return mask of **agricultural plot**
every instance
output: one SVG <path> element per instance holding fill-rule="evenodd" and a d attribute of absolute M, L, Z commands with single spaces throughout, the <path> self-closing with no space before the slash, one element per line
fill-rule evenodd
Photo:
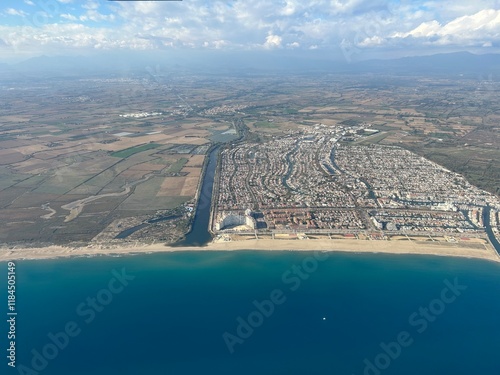
<path fill-rule="evenodd" d="M 116 157 L 122 158 L 126 158 L 131 156 L 137 153 L 145 151 L 156 148 L 160 146 L 159 144 L 149 143 L 151 144 L 140 145 L 142 146 L 137 146 L 129 148 L 119 151 L 111 153 L 111 156 Z"/>
<path fill-rule="evenodd" d="M 185 173 L 190 177 L 198 177 L 201 175 L 202 169 L 199 167 L 186 167 L 188 166 L 181 168 L 181 172 Z"/>
<path fill-rule="evenodd" d="M 166 177 L 163 181 L 156 195 L 159 196 L 179 196 L 185 183 L 186 177 Z"/>
<path fill-rule="evenodd" d="M 130 87 L 143 87 L 134 80 L 101 80 L 90 80 L 88 87 L 81 81 L 64 80 L 48 85 L 40 83 L 47 91 L 40 97 L 37 83 L 20 91 L 0 93 L 2 101 L 8 110 L 0 109 L 0 220 L 8 225 L 0 229 L 0 242 L 43 242 L 62 243 L 74 241 L 88 241 L 95 237 L 114 220 L 135 216 L 148 217 L 162 210 L 174 209 L 187 201 L 193 200 L 199 182 L 204 159 L 210 143 L 211 129 L 221 125 L 209 119 L 195 117 L 186 120 L 187 109 L 180 109 L 177 95 L 170 97 L 160 90 L 153 96 L 153 88 L 146 104 L 143 96 L 135 97 Z M 164 179 L 177 174 L 185 180 L 173 195 L 158 194 Z M 131 97 L 116 99 L 116 92 L 132 92 Z M 79 92 L 78 96 L 72 97 L 68 92 Z M 166 155 L 167 149 L 179 147 Z M 141 109 L 140 113 L 134 110 L 134 106 Z"/>
<path fill-rule="evenodd" d="M 254 125 L 255 128 L 277 128 L 277 126 L 274 122 L 264 121 L 257 121 L 259 122 L 255 122 Z"/>
<path fill-rule="evenodd" d="M 168 173 L 173 174 L 179 173 L 183 168 L 184 166 L 188 161 L 188 159 L 184 158 L 180 158 L 171 165 L 170 166 L 167 171 Z"/>
<path fill-rule="evenodd" d="M 203 166 L 205 155 L 191 155 L 187 163 L 186 162 L 186 167 L 199 167 Z"/>
<path fill-rule="evenodd" d="M 180 189 L 176 190 L 174 194 L 166 195 L 158 195 L 164 181 L 164 178 L 158 177 L 154 177 L 136 187 L 134 193 L 129 196 L 119 207 L 120 210 L 134 210 L 150 212 L 154 212 L 159 209 L 168 209 L 173 208 L 193 198 L 191 197 L 184 197 L 180 196 Z M 170 190 L 169 193 L 174 191 Z"/>

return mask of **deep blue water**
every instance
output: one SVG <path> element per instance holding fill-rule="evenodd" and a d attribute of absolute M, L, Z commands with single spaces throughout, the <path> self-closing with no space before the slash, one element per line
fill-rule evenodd
<path fill-rule="evenodd" d="M 47 334 L 62 331 L 67 323 L 73 321 L 80 331 L 47 365 L 45 369 L 30 374 L 64 375 L 139 374 L 340 374 L 353 375 L 363 374 L 367 360 L 374 364 L 377 357 L 384 370 L 367 370 L 366 374 L 500 374 L 500 266 L 485 261 L 435 257 L 343 254 L 330 254 L 326 260 L 313 262 L 309 252 L 248 252 L 193 253 L 175 253 L 113 258 L 72 259 L 17 262 L 17 369 L 9 369 L 4 355 L 0 366 L 2 374 L 17 374 L 21 364 L 31 368 L 32 349 L 42 352 L 50 341 Z M 235 344 L 231 355 L 223 339 L 224 332 L 236 335 L 238 316 L 245 320 L 257 308 L 251 303 L 268 299 L 275 288 L 282 292 L 281 302 L 242 343 Z M 100 292 L 101 299 L 111 295 L 106 290 L 115 270 L 121 272 L 122 268 L 135 278 L 86 324 L 85 319 L 89 319 L 88 307 L 77 313 L 77 307 Z M 395 341 L 402 332 L 406 332 L 406 345 L 394 359 L 384 355 L 380 344 Z M 444 306 L 444 311 L 431 315 L 424 330 L 421 315 L 419 323 L 409 323 L 409 317 L 431 304 L 435 310 Z M 0 263 L 0 303 L 2 314 L 6 317 L 6 263 Z M 448 303 L 435 301 L 446 287 L 445 280 L 455 283 L 468 287 L 457 295 L 444 293 Z M 310 272 L 303 271 L 304 280 L 292 279 L 293 266 L 302 266 L 305 258 Z M 0 347 L 5 354 L 7 347 L 7 324 L 3 318 Z"/>

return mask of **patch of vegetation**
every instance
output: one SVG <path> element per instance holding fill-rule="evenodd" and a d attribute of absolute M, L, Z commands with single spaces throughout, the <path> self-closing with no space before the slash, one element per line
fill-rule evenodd
<path fill-rule="evenodd" d="M 254 125 L 257 128 L 277 128 L 277 126 L 274 122 L 264 121 L 257 121 L 259 122 L 255 122 Z"/>
<path fill-rule="evenodd" d="M 374 144 L 379 143 L 390 135 L 390 133 L 388 132 L 385 132 L 381 133 L 375 133 L 375 135 L 367 135 L 368 138 L 361 138 L 353 143 L 353 145 L 359 145 Z"/>
<path fill-rule="evenodd" d="M 454 138 L 454 135 L 449 133 L 435 132 L 431 132 L 433 133 L 429 133 L 428 136 L 436 138 L 444 139 L 447 138 Z"/>
<path fill-rule="evenodd" d="M 416 128 L 412 128 L 409 132 L 410 135 L 424 135 L 424 131 L 422 129 Z"/>
<path fill-rule="evenodd" d="M 354 119 L 348 119 L 341 122 L 340 123 L 341 125 L 352 126 L 356 126 L 360 124 L 361 122 L 361 121 Z"/>
<path fill-rule="evenodd" d="M 249 143 L 263 143 L 268 139 L 262 135 L 264 134 L 260 134 L 252 132 L 248 132 L 245 137 L 245 141 Z"/>
<path fill-rule="evenodd" d="M 186 158 L 179 158 L 175 163 L 170 166 L 167 172 L 170 173 L 179 173 L 187 162 L 188 162 L 188 159 Z"/>
<path fill-rule="evenodd" d="M 134 154 L 152 149 L 162 146 L 160 144 L 150 143 L 147 144 L 138 146 L 131 147 L 126 149 L 111 153 L 110 155 L 114 157 L 125 158 L 129 157 Z"/>
<path fill-rule="evenodd" d="M 76 135 L 69 137 L 71 140 L 82 140 L 87 138 L 87 135 L 83 134 L 78 134 L 80 135 Z"/>
<path fill-rule="evenodd" d="M 146 121 L 141 123 L 135 126 L 143 128 L 147 127 L 151 127 L 155 125 L 153 123 L 149 121 Z"/>

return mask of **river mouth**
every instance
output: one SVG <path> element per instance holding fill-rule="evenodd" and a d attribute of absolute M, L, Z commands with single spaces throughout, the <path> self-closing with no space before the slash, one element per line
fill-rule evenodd
<path fill-rule="evenodd" d="M 216 146 L 210 153 L 208 159 L 208 163 L 205 169 L 201 190 L 197 204 L 196 212 L 191 227 L 191 229 L 182 240 L 173 244 L 174 247 L 204 246 L 212 240 L 212 235 L 209 230 L 212 198 L 215 174 L 220 146 Z"/>

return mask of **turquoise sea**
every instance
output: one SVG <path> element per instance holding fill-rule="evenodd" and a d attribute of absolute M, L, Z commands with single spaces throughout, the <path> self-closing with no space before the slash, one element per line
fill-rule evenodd
<path fill-rule="evenodd" d="M 287 374 L 404 375 L 437 374 L 500 374 L 500 265 L 484 261 L 426 256 L 407 256 L 297 252 L 183 252 L 121 257 L 105 257 L 16 262 L 17 291 L 16 344 L 16 368 L 10 368 L 5 354 L 0 365 L 2 374 L 92 375 L 193 374 Z M 0 343 L 3 353 L 8 353 L 7 292 L 7 263 L 0 263 L 0 308 L 4 316 Z"/>

